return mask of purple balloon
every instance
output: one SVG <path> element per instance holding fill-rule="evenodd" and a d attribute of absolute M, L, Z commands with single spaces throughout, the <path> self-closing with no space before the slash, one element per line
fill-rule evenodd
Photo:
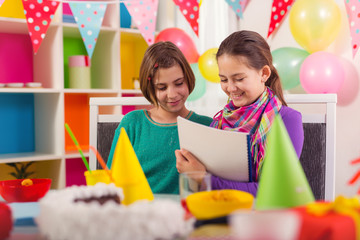
<path fill-rule="evenodd" d="M 302 86 L 307 93 L 319 94 L 322 93 L 337 93 L 342 85 L 344 81 L 345 77 L 345 72 L 343 66 L 337 56 L 333 54 L 324 51 L 320 51 L 312 54 L 307 57 L 304 61 L 301 67 L 300 72 L 300 82 Z"/>

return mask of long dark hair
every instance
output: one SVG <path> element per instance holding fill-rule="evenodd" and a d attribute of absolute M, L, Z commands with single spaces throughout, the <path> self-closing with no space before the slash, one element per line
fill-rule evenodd
<path fill-rule="evenodd" d="M 220 46 L 216 55 L 217 60 L 221 55 L 226 54 L 233 56 L 241 56 L 246 58 L 248 63 L 250 67 L 257 70 L 261 70 L 264 66 L 269 65 L 271 72 L 271 74 L 265 84 L 267 86 L 271 88 L 276 96 L 279 98 L 283 105 L 287 106 L 283 94 L 283 92 L 279 75 L 276 69 L 273 64 L 272 59 L 271 51 L 269 46 L 265 39 L 259 34 L 253 31 L 242 30 L 233 33 L 223 40 Z"/>

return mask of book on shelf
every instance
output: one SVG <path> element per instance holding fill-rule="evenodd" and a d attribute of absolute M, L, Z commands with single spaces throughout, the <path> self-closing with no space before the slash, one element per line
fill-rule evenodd
<path fill-rule="evenodd" d="M 189 151 L 203 163 L 206 167 L 207 171 L 214 175 L 227 179 L 244 182 L 248 182 L 251 178 L 250 145 L 250 135 L 246 133 L 218 129 L 196 123 L 181 117 L 177 118 L 180 147 Z"/>

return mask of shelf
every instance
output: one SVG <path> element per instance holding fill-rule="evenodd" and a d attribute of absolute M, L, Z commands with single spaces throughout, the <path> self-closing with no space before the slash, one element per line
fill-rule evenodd
<path fill-rule="evenodd" d="M 26 152 L 22 153 L 2 154 L 0 154 L 0 164 L 5 163 L 21 162 L 38 161 L 52 160 L 59 159 L 63 156 L 59 155 L 55 155 L 42 153 L 36 152 Z"/>
<path fill-rule="evenodd" d="M 121 92 L 123 94 L 131 94 L 138 95 L 142 95 L 142 94 L 141 90 L 129 89 L 122 89 Z"/>
<path fill-rule="evenodd" d="M 85 184 L 85 179 L 83 174 L 86 169 L 79 153 L 70 137 L 65 130 L 64 124 L 68 123 L 77 139 L 87 159 L 89 158 L 89 98 L 96 97 L 142 96 L 141 90 L 134 90 L 133 79 L 138 78 L 141 61 L 148 46 L 141 33 L 138 29 L 121 28 L 120 17 L 125 21 L 126 15 L 120 16 L 120 3 L 108 4 L 93 54 L 91 58 L 91 89 L 73 89 L 69 87 L 69 68 L 68 59 L 70 55 L 88 55 L 77 23 L 71 23 L 63 22 L 63 10 L 69 13 L 65 3 L 60 4 L 41 44 L 36 54 L 34 54 L 21 0 L 6 0 L 0 9 L 0 35 L 0 64 L 1 68 L 0 83 L 31 82 L 38 82 L 42 83 L 42 88 L 12 88 L 4 87 L 0 88 L 0 112 L 4 117 L 0 118 L 0 179 L 9 179 L 7 163 L 17 163 L 35 161 L 36 177 L 53 178 L 52 188 L 61 188 L 75 184 Z M 109 106 L 98 110 L 104 114 L 111 114 L 130 111 L 136 109 L 129 107 L 125 109 Z"/>
<path fill-rule="evenodd" d="M 20 19 L 8 18 L 0 17 L 0 32 L 4 33 L 15 34 L 28 34 L 28 27 L 25 19 Z"/>
<path fill-rule="evenodd" d="M 60 91 L 55 89 L 43 88 L 32 88 L 26 87 L 20 88 L 16 88 L 2 87 L 4 88 L 0 88 L 0 93 L 59 93 Z"/>
<path fill-rule="evenodd" d="M 78 93 L 87 94 L 115 94 L 119 93 L 119 90 L 107 89 L 64 89 L 64 93 L 71 94 L 80 94 Z"/>
<path fill-rule="evenodd" d="M 71 151 L 66 151 L 65 157 L 66 159 L 81 158 L 81 156 L 79 152 L 74 150 L 69 150 Z M 87 158 L 89 157 L 89 151 L 83 151 L 84 156 Z"/>

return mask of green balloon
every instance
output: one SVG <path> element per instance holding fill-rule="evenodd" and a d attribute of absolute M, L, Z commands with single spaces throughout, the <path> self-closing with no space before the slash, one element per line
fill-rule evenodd
<path fill-rule="evenodd" d="M 195 87 L 192 92 L 189 96 L 187 100 L 189 101 L 193 101 L 198 99 L 202 97 L 205 94 L 206 90 L 206 82 L 205 78 L 201 75 L 199 68 L 198 63 L 194 63 L 190 65 L 195 76 L 196 81 L 195 83 Z"/>
<path fill-rule="evenodd" d="M 273 60 L 273 64 L 277 70 L 279 74 L 281 80 L 282 86 L 284 90 L 288 90 L 293 88 L 299 85 L 300 83 L 299 75 L 301 66 L 303 62 L 310 54 L 310 53 L 304 50 L 296 48 L 288 47 L 280 48 L 272 51 Z"/>

